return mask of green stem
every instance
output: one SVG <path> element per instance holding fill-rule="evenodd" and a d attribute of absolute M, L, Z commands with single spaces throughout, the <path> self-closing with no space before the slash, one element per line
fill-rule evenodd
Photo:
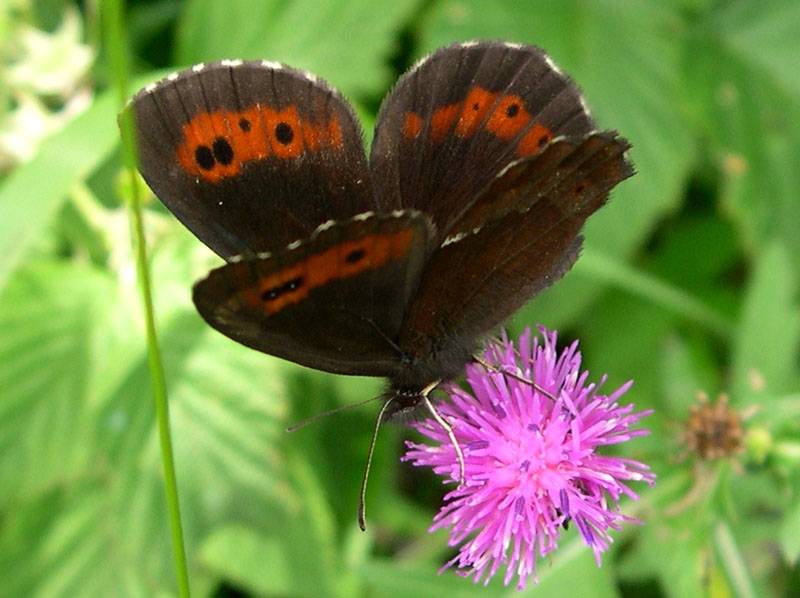
<path fill-rule="evenodd" d="M 653 303 L 681 316 L 699 323 L 721 338 L 728 339 L 733 335 L 734 327 L 731 321 L 692 295 L 676 287 L 618 261 L 599 251 L 593 251 L 587 248 L 575 267 L 575 271 L 604 280 L 635 296 L 647 299 Z"/>
<path fill-rule="evenodd" d="M 723 568 L 731 585 L 732 595 L 739 596 L 743 598 L 756 598 L 756 593 L 753 583 L 738 544 L 727 522 L 720 520 L 715 523 L 712 528 L 713 543 L 719 556 Z"/>
<path fill-rule="evenodd" d="M 141 286 L 147 341 L 148 364 L 151 377 L 164 474 L 164 480 L 179 594 L 180 598 L 189 598 L 190 594 L 177 484 L 169 425 L 169 414 L 163 363 L 157 337 L 143 224 L 141 201 L 136 180 L 136 151 L 133 124 L 130 111 L 126 111 L 121 115 L 120 124 L 122 131 L 124 164 L 130 177 L 131 212 L 136 242 L 137 270 Z M 127 52 L 127 41 L 123 24 L 121 0 L 103 0 L 101 14 L 105 41 L 111 65 L 115 86 L 120 91 L 120 107 L 129 95 L 128 86 L 129 66 Z"/>

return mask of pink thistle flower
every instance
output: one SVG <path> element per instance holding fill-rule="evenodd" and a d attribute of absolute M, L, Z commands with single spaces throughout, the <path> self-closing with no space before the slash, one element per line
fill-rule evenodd
<path fill-rule="evenodd" d="M 557 548 L 560 530 L 573 520 L 585 543 L 592 548 L 599 566 L 601 554 L 613 542 L 608 530 L 619 530 L 621 521 L 639 522 L 619 512 L 620 496 L 638 497 L 625 482 L 642 481 L 654 485 L 655 477 L 646 465 L 633 460 L 597 454 L 598 448 L 647 434 L 647 430 L 631 430 L 638 420 L 652 411 L 633 413 L 633 405 L 620 406 L 617 401 L 633 383 L 628 382 L 609 395 L 596 394 L 606 377 L 599 384 L 587 383 L 588 371 L 580 372 L 581 358 L 576 341 L 559 355 L 556 348 L 557 334 L 540 327 L 544 342 L 531 338 L 530 328 L 521 335 L 516 347 L 509 341 L 490 343 L 483 357 L 500 371 L 493 372 L 476 363 L 466 366 L 469 392 L 452 383 L 445 388 L 451 400 L 438 406 L 439 414 L 449 422 L 465 456 L 465 483 L 447 494 L 430 530 L 450 528 L 449 546 L 460 546 L 458 555 L 443 566 L 442 571 L 456 564 L 460 574 L 488 582 L 505 563 L 504 585 L 508 585 L 516 573 L 520 590 L 533 574 L 536 583 L 535 556 L 543 557 Z M 435 447 L 407 441 L 408 451 L 402 459 L 431 468 L 449 482 L 459 483 L 459 460 L 445 430 L 431 418 L 413 424 L 420 433 L 438 443 Z M 509 372 L 536 384 L 516 379 L 502 372 Z"/>

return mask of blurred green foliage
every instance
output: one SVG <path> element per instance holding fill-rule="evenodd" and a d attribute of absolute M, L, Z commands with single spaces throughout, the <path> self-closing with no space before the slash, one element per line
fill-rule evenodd
<path fill-rule="evenodd" d="M 324 76 L 354 102 L 369 131 L 382 95 L 413 60 L 443 44 L 471 38 L 502 38 L 542 46 L 581 85 L 599 122 L 631 139 L 638 174 L 614 191 L 612 201 L 587 224 L 585 254 L 568 277 L 523 309 L 509 325 L 515 330 L 538 322 L 559 330 L 562 341 L 577 337 L 594 380 L 608 371 L 607 391 L 632 377 L 636 383 L 626 397 L 656 413 L 645 420 L 652 433 L 622 449 L 653 467 L 660 481 L 626 509 L 646 523 L 624 529 L 600 569 L 572 529 L 552 561 L 539 564 L 540 583 L 521 594 L 594 597 L 800 596 L 800 302 L 800 34 L 800 4 L 794 0 L 565 0 L 557 1 L 471 0 L 270 0 L 155 0 L 130 3 L 128 24 L 138 86 L 191 63 L 224 58 L 268 58 Z M 139 298 L 120 173 L 117 90 L 111 88 L 95 10 L 83 9 L 84 41 L 96 55 L 88 82 L 96 93 L 87 110 L 38 145 L 32 158 L 5 171 L 0 184 L 0 596 L 172 596 L 175 589 Z M 205 326 L 190 305 L 190 284 L 218 261 L 151 198 L 145 212 L 160 338 L 164 353 L 190 571 L 194 596 L 519 596 L 495 579 L 487 589 L 436 569 L 450 556 L 445 535 L 425 532 L 443 494 L 439 481 L 397 462 L 407 430 L 393 425 L 381 430 L 368 498 L 368 532 L 362 535 L 355 523 L 357 493 L 376 404 L 331 417 L 287 436 L 284 427 L 305 417 L 378 394 L 382 382 L 320 374 L 239 347 Z M 734 458 L 702 464 L 687 456 L 680 430 L 700 390 L 712 396 L 726 392 L 734 409 L 755 411 L 745 422 L 745 451 Z M 0 18 L 0 32 L 12 34 L 21 21 L 54 33 L 69 2 L 16 2 Z M 2 82 L 24 58 L 0 43 Z M 2 114 L 10 115 L 17 100 L 4 90 Z"/>

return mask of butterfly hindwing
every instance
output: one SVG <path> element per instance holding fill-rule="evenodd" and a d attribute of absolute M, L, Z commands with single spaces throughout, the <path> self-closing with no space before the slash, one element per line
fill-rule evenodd
<path fill-rule="evenodd" d="M 488 186 L 474 204 L 475 208 L 496 205 L 504 209 L 481 210 L 481 217 L 474 219 L 475 228 L 454 236 L 435 252 L 428 263 L 419 287 L 410 307 L 400 345 L 411 355 L 428 352 L 435 339 L 457 339 L 459 343 L 470 343 L 510 316 L 533 296 L 562 277 L 577 258 L 581 247 L 580 232 L 586 219 L 606 202 L 609 190 L 634 172 L 626 156 L 629 144 L 612 132 L 598 132 L 568 141 L 556 141 L 538 155 L 511 165 Z"/>
<path fill-rule="evenodd" d="M 194 298 L 197 309 L 210 325 L 231 338 L 252 348 L 317 369 L 343 374 L 394 376 L 400 367 L 401 355 L 396 343 L 406 307 L 418 283 L 432 234 L 429 218 L 419 213 L 408 211 L 389 214 L 365 214 L 348 220 L 323 224 L 310 238 L 273 254 L 233 261 L 215 270 L 195 285 Z"/>

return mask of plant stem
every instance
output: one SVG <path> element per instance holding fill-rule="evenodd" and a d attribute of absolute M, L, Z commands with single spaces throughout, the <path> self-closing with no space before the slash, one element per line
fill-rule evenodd
<path fill-rule="evenodd" d="M 135 173 L 136 153 L 134 130 L 130 110 L 120 116 L 123 144 L 123 160 L 130 178 L 130 201 L 136 247 L 137 270 L 141 287 L 147 341 L 148 363 L 152 384 L 157 424 L 161 450 L 164 480 L 179 596 L 185 598 L 190 596 L 189 583 L 174 460 L 169 425 L 169 413 L 163 363 L 157 337 L 143 224 L 141 202 Z M 114 82 L 120 96 L 120 106 L 123 106 L 128 94 L 129 64 L 127 52 L 127 39 L 123 25 L 121 0 L 102 0 L 101 19 Z"/>

